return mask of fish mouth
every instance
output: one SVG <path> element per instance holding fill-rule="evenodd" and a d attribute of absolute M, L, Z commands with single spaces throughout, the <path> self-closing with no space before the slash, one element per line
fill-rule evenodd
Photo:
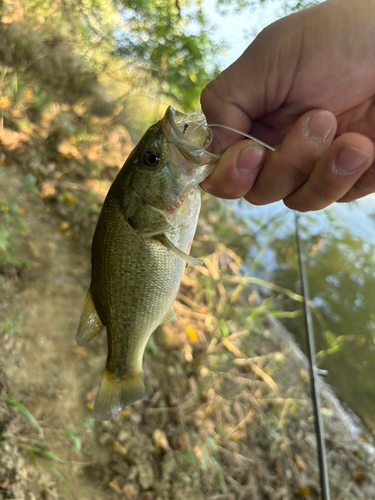
<path fill-rule="evenodd" d="M 212 132 L 207 126 L 206 120 L 203 114 L 197 113 L 183 114 L 171 106 L 169 106 L 162 120 L 162 127 L 168 143 L 168 160 L 188 174 L 196 173 L 197 167 L 209 167 L 199 173 L 204 176 L 202 180 L 211 173 L 221 156 L 216 154 L 211 153 L 206 149 L 210 146 L 212 139 Z"/>

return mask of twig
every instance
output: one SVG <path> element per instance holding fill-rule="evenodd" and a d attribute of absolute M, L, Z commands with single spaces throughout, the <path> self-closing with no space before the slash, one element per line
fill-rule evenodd
<path fill-rule="evenodd" d="M 247 461 L 253 463 L 257 460 L 253 459 L 244 456 L 236 452 L 233 452 L 221 446 L 217 445 L 217 449 L 224 454 L 229 455 L 232 457 L 235 456 L 241 459 L 242 460 Z"/>

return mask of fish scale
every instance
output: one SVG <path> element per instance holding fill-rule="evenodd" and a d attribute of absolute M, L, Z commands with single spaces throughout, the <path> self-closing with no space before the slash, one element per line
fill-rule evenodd
<path fill-rule="evenodd" d="M 200 207 L 199 183 L 211 173 L 220 156 L 206 152 L 207 136 L 203 114 L 197 122 L 169 106 L 163 119 L 148 130 L 127 160 L 112 185 L 104 202 L 95 232 L 92 247 L 92 268 L 91 285 L 87 294 L 77 333 L 77 344 L 84 345 L 90 341 L 102 326 L 106 326 L 108 342 L 108 356 L 93 410 L 94 419 L 113 419 L 123 407 L 148 396 L 142 369 L 144 353 L 149 337 L 160 324 L 178 319 L 173 307 L 186 262 L 193 264 L 202 263 L 188 255 L 196 228 Z M 191 124 L 191 135 L 185 133 Z M 194 137 L 198 142 L 192 142 L 189 137 Z"/>

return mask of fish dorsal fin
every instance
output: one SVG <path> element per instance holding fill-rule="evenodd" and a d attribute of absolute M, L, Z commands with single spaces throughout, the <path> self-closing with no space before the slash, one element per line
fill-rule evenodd
<path fill-rule="evenodd" d="M 173 305 L 172 305 L 160 324 L 164 324 L 170 322 L 179 321 L 179 319 L 174 309 Z"/>
<path fill-rule="evenodd" d="M 197 265 L 203 265 L 202 261 L 191 256 L 187 254 L 178 248 L 169 240 L 165 234 L 162 234 L 157 236 L 157 238 L 163 245 L 171 250 L 188 263 L 194 266 Z"/>
<path fill-rule="evenodd" d="M 76 341 L 79 346 L 85 346 L 89 341 L 93 339 L 96 334 L 100 329 L 104 325 L 100 319 L 95 306 L 90 288 L 87 293 L 82 314 L 80 320 L 76 335 Z"/>

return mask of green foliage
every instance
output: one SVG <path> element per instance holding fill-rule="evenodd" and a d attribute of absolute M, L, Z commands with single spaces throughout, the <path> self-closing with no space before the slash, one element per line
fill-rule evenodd
<path fill-rule="evenodd" d="M 43 431 L 41 427 L 36 419 L 27 408 L 20 403 L 17 399 L 11 396 L 9 396 L 6 401 L 17 409 L 19 413 L 20 413 L 26 417 L 26 418 L 30 423 L 38 432 L 41 437 L 43 437 Z"/>
<path fill-rule="evenodd" d="M 191 108 L 196 106 L 200 92 L 205 85 L 215 75 L 215 67 L 209 60 L 219 49 L 210 41 L 205 17 L 199 4 L 191 0 L 183 0 L 179 2 L 164 0 L 87 0 L 80 2 L 73 0 L 55 0 L 54 7 L 47 0 L 29 0 L 22 5 L 24 25 L 0 24 L 0 36 L 7 44 L 0 43 L 0 64 L 18 69 L 12 73 L 10 86 L 16 94 L 19 84 L 17 71 L 33 74 L 34 83 L 41 82 L 43 89 L 71 100 L 73 94 L 98 94 L 98 83 L 111 77 L 114 83 L 121 80 L 124 94 L 132 90 L 146 92 L 153 96 L 162 94 L 173 100 L 177 100 L 182 107 Z M 42 91 L 36 89 L 34 107 L 39 107 L 46 98 Z M 11 7 L 6 8 L 12 14 Z"/>
<path fill-rule="evenodd" d="M 8 230 L 4 227 L 0 226 L 0 251 L 1 249 L 4 253 L 5 252 L 9 249 L 10 245 L 10 235 Z"/>
<path fill-rule="evenodd" d="M 160 92 L 170 98 L 175 99 L 186 108 L 193 108 L 197 103 L 197 98 L 202 89 L 214 75 L 216 68 L 209 67 L 208 58 L 218 50 L 207 34 L 205 17 L 199 6 L 195 2 L 187 1 L 182 3 L 163 0 L 140 0 L 133 2 L 121 1 L 127 29 L 119 36 L 119 45 L 116 52 L 127 60 L 131 69 L 136 70 L 141 74 L 144 81 L 150 78 L 155 81 Z M 196 34 L 190 33 L 189 23 L 194 23 Z"/>
<path fill-rule="evenodd" d="M 0 199 L 0 262 L 19 264 L 25 264 L 25 262 L 17 257 L 17 250 L 15 247 L 12 236 L 19 231 L 24 233 L 26 229 L 22 217 L 24 213 L 24 210 L 22 206 L 23 199 L 10 193 L 9 197 Z"/>
<path fill-rule="evenodd" d="M 76 451 L 80 452 L 82 447 L 82 443 L 77 430 L 73 423 L 69 423 L 68 429 L 62 429 L 61 432 L 71 443 L 76 450 Z"/>
<path fill-rule="evenodd" d="M 93 429 L 95 425 L 95 419 L 91 417 L 86 417 L 85 424 L 84 422 L 84 427 L 85 431 L 89 431 Z"/>
<path fill-rule="evenodd" d="M 18 447 L 25 450 L 28 454 L 30 461 L 34 466 L 38 463 L 44 467 L 48 471 L 52 473 L 56 477 L 66 483 L 66 480 L 53 464 L 63 464 L 64 460 L 54 452 L 51 452 L 43 441 L 26 437 L 13 434 L 2 434 L 0 437 L 0 441 L 6 439 L 16 443 Z"/>
<path fill-rule="evenodd" d="M 22 331 L 21 326 L 23 319 L 23 315 L 19 314 L 17 318 L 14 321 L 10 318 L 5 318 L 3 321 L 3 327 L 5 331 L 11 333 L 11 334 L 20 335 Z"/>
<path fill-rule="evenodd" d="M 183 453 L 184 458 L 186 459 L 189 464 L 194 465 L 197 463 L 197 459 L 195 453 L 191 450 L 185 450 Z"/>
<path fill-rule="evenodd" d="M 217 441 L 207 434 L 204 440 L 200 438 L 198 434 L 193 433 L 193 437 L 196 444 L 196 448 L 198 452 L 199 458 L 197 456 L 193 451 L 189 450 L 185 451 L 183 454 L 188 463 L 193 465 L 198 464 L 204 472 L 210 470 L 214 472 L 220 484 L 223 495 L 226 495 L 228 490 L 223 473 L 222 467 L 215 457 L 218 451 Z"/>
<path fill-rule="evenodd" d="M 342 335 L 338 336 L 329 330 L 323 332 L 328 347 L 327 349 L 323 349 L 316 353 L 316 357 L 318 365 L 324 360 L 326 356 L 333 355 L 337 353 L 342 350 L 347 342 L 361 343 L 362 338 L 360 338 L 356 335 Z"/>

